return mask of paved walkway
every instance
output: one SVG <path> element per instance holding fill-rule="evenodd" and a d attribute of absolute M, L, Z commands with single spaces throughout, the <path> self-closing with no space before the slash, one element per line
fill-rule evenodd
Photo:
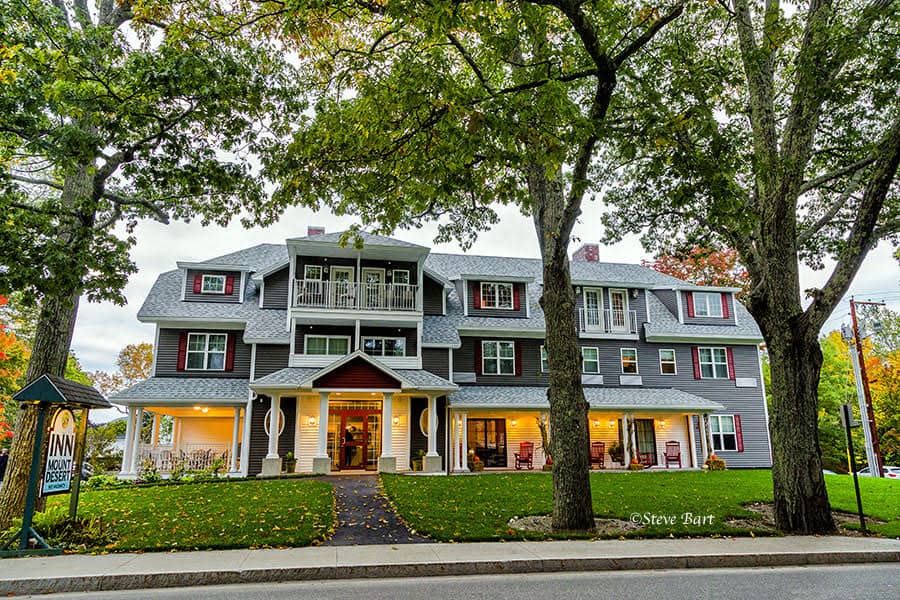
<path fill-rule="evenodd" d="M 799 537 L 577 541 L 355 546 L 165 553 L 86 555 L 0 559 L 0 596 L 62 592 L 138 589 L 290 581 L 485 574 L 500 574 L 734 567 L 792 566 L 816 564 L 897 563 L 900 572 L 900 540 L 838 536 L 826 537 Z"/>
<path fill-rule="evenodd" d="M 426 543 L 427 539 L 411 532 L 396 514 L 388 500 L 381 492 L 378 486 L 378 477 L 373 475 L 349 475 L 347 476 L 330 476 L 322 480 L 335 486 L 338 525 L 332 538 L 322 544 L 326 546 L 347 546 L 358 545 Z"/>

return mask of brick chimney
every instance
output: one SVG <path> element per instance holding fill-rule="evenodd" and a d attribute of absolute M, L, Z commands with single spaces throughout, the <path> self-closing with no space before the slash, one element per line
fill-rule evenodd
<path fill-rule="evenodd" d="M 572 262 L 599 262 L 599 244 L 584 244 L 572 255 Z"/>
<path fill-rule="evenodd" d="M 318 226 L 308 226 L 307 232 L 307 236 L 309 237 L 323 235 L 326 231 L 324 227 Z"/>

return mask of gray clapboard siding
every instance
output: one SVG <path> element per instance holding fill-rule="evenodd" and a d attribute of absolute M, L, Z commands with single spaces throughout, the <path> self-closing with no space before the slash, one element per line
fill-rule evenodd
<path fill-rule="evenodd" d="M 233 330 L 227 331 L 198 328 L 189 330 L 175 329 L 160 329 L 156 360 L 156 376 L 164 377 L 168 376 L 187 377 L 242 378 L 249 378 L 250 372 L 251 347 L 242 341 L 243 332 Z M 177 366 L 177 359 L 180 336 L 183 331 L 190 333 L 210 333 L 231 334 L 235 336 L 235 348 L 234 367 L 232 371 L 178 371 Z"/>
<path fill-rule="evenodd" d="M 256 349 L 255 370 L 252 379 L 257 379 L 265 376 L 287 367 L 289 362 L 290 347 L 286 344 L 277 345 L 273 344 L 257 344 Z"/>
<path fill-rule="evenodd" d="M 268 452 L 268 436 L 265 430 L 265 418 L 267 413 L 271 408 L 271 399 L 266 396 L 261 396 L 252 402 L 252 406 L 249 455 L 248 460 L 248 476 L 258 476 L 262 470 L 262 461 Z M 296 398 L 282 398 L 280 402 L 280 409 L 285 418 L 284 428 L 278 439 L 278 455 L 283 459 L 287 452 L 295 452 L 294 446 L 296 422 Z"/>
<path fill-rule="evenodd" d="M 428 439 L 420 427 L 421 414 L 427 411 L 428 405 L 427 398 L 420 398 L 412 397 L 410 401 L 410 458 L 416 458 L 418 451 L 428 452 Z M 437 401 L 438 430 L 437 435 L 437 452 L 441 457 L 445 457 L 446 439 L 446 397 L 439 397 Z M 446 467 L 446 460 L 443 465 Z"/>
<path fill-rule="evenodd" d="M 295 334 L 295 346 L 294 350 L 295 354 L 303 354 L 305 351 L 305 335 L 350 336 L 350 351 L 356 351 L 354 340 L 355 334 L 355 326 L 322 325 L 297 323 Z"/>
<path fill-rule="evenodd" d="M 296 275 L 297 279 L 304 279 L 305 265 L 318 265 L 329 269 L 328 273 L 323 273 L 323 279 L 330 280 L 330 267 L 337 266 L 354 267 L 354 281 L 360 281 L 360 272 L 356 272 L 357 263 L 356 259 L 328 257 L 302 256 L 297 256 L 297 266 Z M 416 285 L 418 280 L 418 265 L 414 262 L 361 259 L 359 271 L 366 268 L 377 268 L 385 270 L 385 283 L 392 283 L 391 276 L 391 271 L 396 269 L 409 271 L 410 285 Z"/>
<path fill-rule="evenodd" d="M 424 306 L 423 305 L 424 314 L 429 315 L 439 315 L 443 314 L 443 284 L 437 282 L 430 277 L 424 276 L 423 300 Z"/>
<path fill-rule="evenodd" d="M 447 348 L 422 348 L 422 368 L 428 371 L 449 380 L 449 353 Z"/>
<path fill-rule="evenodd" d="M 287 308 L 289 289 L 289 270 L 286 266 L 285 268 L 271 274 L 264 278 L 263 308 L 268 309 L 283 309 Z"/>
<path fill-rule="evenodd" d="M 185 279 L 185 288 L 184 297 L 186 301 L 197 301 L 217 303 L 240 303 L 241 271 L 204 271 L 187 269 L 187 275 Z M 194 293 L 193 288 L 194 280 L 196 275 L 234 276 L 234 282 L 232 294 L 228 295 L 226 294 Z"/>
<path fill-rule="evenodd" d="M 378 327 L 360 327 L 360 342 L 362 345 L 362 339 L 369 336 L 376 337 L 400 337 L 405 339 L 406 347 L 405 356 L 416 356 L 418 351 L 418 333 L 416 328 Z"/>

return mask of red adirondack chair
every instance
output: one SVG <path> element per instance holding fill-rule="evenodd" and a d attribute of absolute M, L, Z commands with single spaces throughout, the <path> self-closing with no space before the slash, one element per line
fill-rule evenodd
<path fill-rule="evenodd" d="M 601 441 L 596 442 L 591 442 L 590 459 L 591 465 L 596 463 L 600 469 L 605 469 L 605 443 Z"/>
<path fill-rule="evenodd" d="M 645 468 L 649 468 L 653 466 L 654 462 L 654 452 L 640 452 L 639 450 L 638 455 L 639 461 Z"/>
<path fill-rule="evenodd" d="M 681 458 L 680 443 L 677 441 L 667 441 L 665 447 L 665 458 L 666 468 L 668 469 L 670 463 L 677 463 L 679 468 L 682 468 Z"/>
<path fill-rule="evenodd" d="M 519 452 L 514 452 L 515 460 L 515 468 L 520 471 L 524 466 L 531 470 L 533 469 L 533 457 L 534 443 L 525 441 L 527 442 L 520 442 Z"/>

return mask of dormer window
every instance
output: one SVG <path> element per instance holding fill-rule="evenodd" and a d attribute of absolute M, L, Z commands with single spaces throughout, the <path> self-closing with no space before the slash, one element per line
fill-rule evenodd
<path fill-rule="evenodd" d="M 513 309 L 513 283 L 480 282 L 480 290 L 481 308 Z"/>
<path fill-rule="evenodd" d="M 204 274 L 202 277 L 202 284 L 201 291 L 205 294 L 225 294 L 226 277 L 223 275 L 208 275 Z"/>
<path fill-rule="evenodd" d="M 694 315 L 698 317 L 715 317 L 719 318 L 723 317 L 723 307 L 721 294 L 716 293 L 693 292 Z"/>

